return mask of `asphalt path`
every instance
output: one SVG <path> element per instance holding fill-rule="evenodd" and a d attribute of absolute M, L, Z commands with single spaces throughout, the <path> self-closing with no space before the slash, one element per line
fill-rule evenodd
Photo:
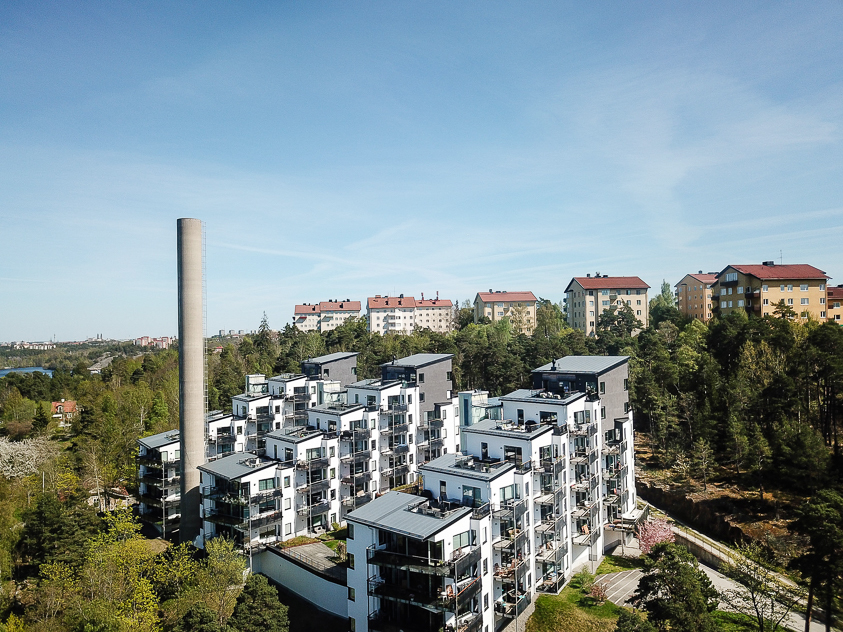
<path fill-rule="evenodd" d="M 605 586 L 608 600 L 619 605 L 630 605 L 629 600 L 637 588 L 643 573 L 639 568 L 615 573 L 601 575 L 596 578 L 597 583 Z M 705 565 L 700 563 L 700 568 L 707 574 L 715 588 L 719 591 L 734 589 L 740 587 L 738 583 Z M 805 618 L 801 613 L 791 612 L 784 622 L 787 627 L 797 632 L 803 632 L 805 628 Z M 812 620 L 810 628 L 811 632 L 825 632 L 825 625 Z M 721 607 L 726 609 L 725 604 L 721 603 Z"/>

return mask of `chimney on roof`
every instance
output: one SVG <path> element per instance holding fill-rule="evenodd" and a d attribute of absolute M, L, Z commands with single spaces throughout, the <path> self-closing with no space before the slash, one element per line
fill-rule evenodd
<path fill-rule="evenodd" d="M 765 261 L 761 264 L 764 266 L 768 266 L 771 267 L 775 265 L 774 261 Z"/>
<path fill-rule="evenodd" d="M 591 274 L 589 273 L 587 273 L 587 278 L 590 278 L 591 276 Z"/>
<path fill-rule="evenodd" d="M 700 269 L 698 273 L 700 274 L 703 274 L 703 271 L 701 270 Z"/>
<path fill-rule="evenodd" d="M 403 293 L 399 295 L 399 298 L 401 299 L 405 298 L 404 297 Z"/>
<path fill-rule="evenodd" d="M 491 287 L 489 290 L 489 293 L 493 293 L 493 289 Z"/>
<path fill-rule="evenodd" d="M 436 299 L 438 302 L 439 297 L 439 293 L 437 290 L 436 295 Z"/>
<path fill-rule="evenodd" d="M 601 274 L 598 270 L 595 275 L 596 278 L 601 278 Z"/>
<path fill-rule="evenodd" d="M 424 295 L 422 291 L 421 296 L 421 300 L 424 301 Z"/>

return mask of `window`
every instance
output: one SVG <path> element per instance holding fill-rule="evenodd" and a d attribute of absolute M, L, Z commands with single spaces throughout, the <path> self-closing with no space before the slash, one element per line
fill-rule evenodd
<path fill-rule="evenodd" d="M 599 384 L 599 388 L 600 394 L 605 394 L 606 391 L 605 386 L 605 382 L 603 381 L 602 380 Z"/>
<path fill-rule="evenodd" d="M 769 305 L 769 299 L 765 299 L 767 298 L 763 299 L 763 305 Z"/>
<path fill-rule="evenodd" d="M 484 559 L 483 562 L 483 574 L 488 574 L 488 559 Z"/>
<path fill-rule="evenodd" d="M 731 288 L 727 288 L 727 292 L 729 296 L 730 295 L 732 294 L 732 288 L 730 287 Z"/>
<path fill-rule="evenodd" d="M 767 292 L 768 290 L 768 285 L 762 285 L 762 292 Z"/>
<path fill-rule="evenodd" d="M 259 481 L 259 490 L 261 491 L 270 490 L 275 488 L 275 478 L 270 478 L 268 479 L 263 479 Z"/>
<path fill-rule="evenodd" d="M 292 531 L 292 524 L 290 523 L 286 523 L 285 526 L 285 535 L 291 535 Z"/>
<path fill-rule="evenodd" d="M 424 402 L 425 400 L 425 394 L 423 393 L 419 393 L 419 400 L 420 402 Z"/>
<path fill-rule="evenodd" d="M 630 408 L 629 403 L 630 402 L 625 402 L 624 405 L 624 413 L 628 413 Z"/>
<path fill-rule="evenodd" d="M 601 290 L 601 295 L 609 295 L 609 291 L 608 289 L 605 289 Z"/>
<path fill-rule="evenodd" d="M 733 303 L 732 301 L 728 301 L 728 306 L 729 308 L 733 307 Z"/>
<path fill-rule="evenodd" d="M 488 610 L 489 606 L 489 597 L 488 593 L 483 595 L 483 600 L 484 606 L 484 610 Z"/>
<path fill-rule="evenodd" d="M 424 373 L 419 373 L 418 376 L 418 382 L 420 383 L 424 383 L 425 379 L 424 378 Z"/>
<path fill-rule="evenodd" d="M 824 291 L 825 289 L 825 284 L 821 284 L 823 283 L 819 284 L 819 290 Z"/>
<path fill-rule="evenodd" d="M 800 300 L 800 304 L 802 305 L 806 305 L 809 304 L 809 299 L 807 298 L 801 298 Z"/>
<path fill-rule="evenodd" d="M 808 291 L 809 287 L 808 284 L 801 284 L 800 287 L 800 291 Z"/>
<path fill-rule="evenodd" d="M 356 621 L 353 617 L 349 617 L 349 631 L 352 632 L 356 632 Z"/>
<path fill-rule="evenodd" d="M 601 419 L 605 419 L 606 417 L 606 409 L 605 407 L 601 407 Z"/>
<path fill-rule="evenodd" d="M 792 298 L 788 298 L 787 301 L 787 305 L 794 305 L 793 300 Z"/>
<path fill-rule="evenodd" d="M 739 294 L 743 294 L 744 292 L 744 288 L 743 286 L 739 286 L 736 293 Z"/>
<path fill-rule="evenodd" d="M 825 298 L 820 298 L 820 304 L 825 304 L 826 301 Z"/>
<path fill-rule="evenodd" d="M 725 282 L 728 282 L 737 281 L 738 277 L 738 273 L 736 272 L 730 272 L 732 273 L 727 273 L 725 276 Z"/>
<path fill-rule="evenodd" d="M 793 290 L 793 285 L 788 285 L 787 287 L 787 291 L 790 292 L 794 291 Z"/>
<path fill-rule="evenodd" d="M 737 301 L 738 305 L 738 307 L 744 307 L 744 299 L 743 301 L 742 299 Z"/>
<path fill-rule="evenodd" d="M 290 476 L 285 476 L 284 479 L 284 486 L 285 488 L 289 488 L 290 486 Z"/>
<path fill-rule="evenodd" d="M 640 306 L 641 304 L 641 300 L 637 300 L 636 302 L 637 306 Z"/>
<path fill-rule="evenodd" d="M 355 567 L 354 558 L 354 554 L 348 553 L 347 555 L 348 567 L 353 570 Z"/>
<path fill-rule="evenodd" d="M 641 310 L 637 310 L 637 314 L 635 315 L 640 316 L 641 316 Z"/>
<path fill-rule="evenodd" d="M 332 480 L 336 478 L 336 475 L 335 468 L 331 467 L 330 470 L 329 478 Z"/>
<path fill-rule="evenodd" d="M 826 316 L 826 312 L 825 311 L 821 311 L 820 313 L 820 317 L 823 318 L 827 317 Z"/>
<path fill-rule="evenodd" d="M 355 601 L 355 589 L 352 587 L 348 587 L 348 600 Z"/>
<path fill-rule="evenodd" d="M 780 285 L 780 291 L 783 292 L 785 291 L 785 285 Z"/>
<path fill-rule="evenodd" d="M 354 524 L 352 523 L 348 523 L 347 526 L 347 539 L 352 540 L 354 540 Z"/>
<path fill-rule="evenodd" d="M 609 300 L 603 300 L 602 303 L 603 306 L 609 306 L 610 302 Z"/>
<path fill-rule="evenodd" d="M 284 499 L 284 509 L 289 510 L 291 509 L 291 503 L 292 499 L 291 498 L 288 498 Z"/>
<path fill-rule="evenodd" d="M 624 391 L 628 390 L 628 378 L 624 378 L 623 385 L 623 389 Z"/>

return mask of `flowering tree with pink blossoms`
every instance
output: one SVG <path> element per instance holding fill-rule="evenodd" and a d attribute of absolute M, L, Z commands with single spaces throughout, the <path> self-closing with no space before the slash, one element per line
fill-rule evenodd
<path fill-rule="evenodd" d="M 673 532 L 670 523 L 663 519 L 654 519 L 643 523 L 639 529 L 639 543 L 640 549 L 643 554 L 648 554 L 654 545 L 663 542 L 674 542 L 675 540 Z"/>

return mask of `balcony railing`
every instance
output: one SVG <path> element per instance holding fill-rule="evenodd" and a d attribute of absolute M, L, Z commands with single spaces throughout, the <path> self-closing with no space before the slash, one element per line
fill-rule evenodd
<path fill-rule="evenodd" d="M 296 469 L 300 470 L 317 469 L 324 468 L 329 465 L 329 457 L 321 457 L 319 458 L 314 458 L 307 461 L 303 460 L 296 462 Z"/>
<path fill-rule="evenodd" d="M 369 460 L 371 457 L 371 450 L 364 450 L 345 455 L 340 458 L 341 462 L 346 463 L 350 463 L 354 464 L 363 462 Z"/>
<path fill-rule="evenodd" d="M 444 427 L 444 419 L 434 418 L 436 419 L 422 420 L 418 425 L 419 429 L 425 430 L 430 429 L 440 429 Z"/>
<path fill-rule="evenodd" d="M 371 430 L 367 428 L 357 428 L 357 429 L 341 431 L 340 438 L 341 441 L 349 441 L 368 440 L 371 435 Z"/>
<path fill-rule="evenodd" d="M 296 491 L 300 493 L 310 493 L 320 491 L 324 491 L 330 489 L 331 483 L 329 479 L 324 479 L 314 482 L 304 483 L 297 487 Z"/>
<path fill-rule="evenodd" d="M 298 515 L 305 516 L 311 516 L 325 513 L 330 509 L 330 504 L 328 500 L 321 500 L 313 504 L 299 507 L 297 509 Z"/>
<path fill-rule="evenodd" d="M 380 448 L 380 453 L 384 455 L 396 455 L 396 456 L 408 453 L 410 448 L 408 444 L 396 444 L 391 446 L 385 445 Z"/>
<path fill-rule="evenodd" d="M 358 484 L 362 481 L 366 481 L 370 480 L 372 471 L 362 471 L 364 472 L 352 473 L 348 474 L 341 477 L 341 481 L 343 484 L 352 485 Z"/>
<path fill-rule="evenodd" d="M 381 427 L 381 433 L 385 435 L 397 434 L 406 433 L 409 427 L 408 423 L 398 423 L 396 424 L 392 424 L 386 425 Z"/>
<path fill-rule="evenodd" d="M 557 475 L 563 471 L 565 466 L 564 458 L 560 457 L 556 457 L 551 459 L 541 459 L 540 464 L 543 471 L 550 474 Z"/>
<path fill-rule="evenodd" d="M 374 495 L 368 492 L 363 493 L 346 497 L 341 502 L 342 506 L 348 510 L 352 510 L 364 505 L 371 501 Z"/>

